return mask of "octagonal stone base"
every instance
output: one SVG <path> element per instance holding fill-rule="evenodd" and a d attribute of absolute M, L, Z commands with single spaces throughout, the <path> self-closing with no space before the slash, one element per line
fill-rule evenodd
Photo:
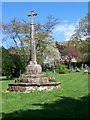
<path fill-rule="evenodd" d="M 30 63 L 26 68 L 26 74 L 37 74 L 42 72 L 42 67 L 38 64 L 31 63 L 33 62 L 31 60 Z"/>
<path fill-rule="evenodd" d="M 47 74 L 42 74 L 41 71 L 42 73 L 42 69 L 40 65 L 36 63 L 33 63 L 31 60 L 30 63 L 26 68 L 26 70 L 25 74 L 21 74 L 20 77 L 15 80 L 15 83 L 9 84 L 8 85 L 8 89 L 9 91 L 18 92 L 22 92 L 26 93 L 33 90 L 41 91 L 46 90 L 50 90 L 55 89 L 59 87 L 61 83 L 59 82 L 50 82 L 54 79 L 53 78 L 48 76 Z"/>

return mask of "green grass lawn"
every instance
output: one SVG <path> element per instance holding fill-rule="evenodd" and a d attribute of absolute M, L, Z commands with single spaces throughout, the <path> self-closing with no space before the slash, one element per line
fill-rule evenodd
<path fill-rule="evenodd" d="M 78 73 L 74 72 L 66 74 L 60 74 L 49 72 L 48 73 L 49 75 L 55 77 L 55 81 L 60 81 L 61 83 L 61 88 L 56 89 L 49 91 L 33 91 L 29 93 L 17 93 L 7 92 L 8 83 L 12 83 L 15 81 L 13 80 L 6 80 L 0 81 L 1 83 L 2 81 L 2 116 L 3 116 L 2 120 L 18 120 L 16 119 L 30 120 L 30 118 L 70 118 L 87 118 L 88 116 L 88 96 L 89 98 L 88 91 L 88 75 L 84 75 L 83 72 Z"/>

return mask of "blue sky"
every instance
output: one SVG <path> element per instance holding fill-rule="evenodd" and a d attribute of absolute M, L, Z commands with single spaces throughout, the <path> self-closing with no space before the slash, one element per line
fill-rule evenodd
<path fill-rule="evenodd" d="M 56 25 L 54 32 L 53 30 L 53 35 L 55 39 L 55 40 L 60 41 L 68 40 L 70 36 L 73 32 L 77 24 L 79 19 L 83 18 L 88 12 L 88 2 L 3 2 L 2 5 L 2 21 L 6 23 L 13 19 L 14 17 L 16 18 L 25 19 L 26 21 L 30 21 L 30 19 L 27 15 L 31 10 L 35 10 L 36 11 L 38 15 L 35 17 L 35 21 L 37 24 L 38 20 L 42 23 L 44 23 L 46 21 L 46 17 L 49 15 L 52 15 L 57 18 L 60 18 L 60 23 L 57 27 Z"/>

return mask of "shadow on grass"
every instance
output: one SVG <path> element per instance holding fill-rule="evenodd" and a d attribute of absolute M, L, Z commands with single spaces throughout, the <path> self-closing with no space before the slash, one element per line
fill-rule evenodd
<path fill-rule="evenodd" d="M 7 78 L 5 77 L 0 77 L 0 81 L 7 80 Z"/>
<path fill-rule="evenodd" d="M 30 109 L 26 110 L 22 110 L 16 111 L 12 113 L 7 114 L 3 113 L 2 116 L 3 116 L 2 120 L 24 120 L 39 119 L 39 120 L 44 118 L 45 119 L 49 118 L 49 119 L 53 118 L 55 119 L 59 119 L 70 118 L 68 119 L 77 118 L 81 119 L 83 118 L 84 120 L 88 119 L 88 100 L 90 97 L 90 95 L 84 97 L 83 96 L 80 100 L 74 99 L 70 97 L 60 97 L 60 99 L 59 99 L 53 103 L 48 104 L 50 103 L 43 104 L 37 103 L 33 104 L 35 106 L 41 106 L 42 108 L 43 109 L 28 110 Z"/>
<path fill-rule="evenodd" d="M 15 78 L 13 79 L 8 79 L 10 80 L 6 79 L 0 79 L 0 82 L 7 82 L 8 85 L 10 81 L 11 81 L 15 82 Z"/>
<path fill-rule="evenodd" d="M 8 81 L 9 80 L 10 81 L 15 79 L 8 79 L 5 77 L 0 77 L 0 81 Z"/>

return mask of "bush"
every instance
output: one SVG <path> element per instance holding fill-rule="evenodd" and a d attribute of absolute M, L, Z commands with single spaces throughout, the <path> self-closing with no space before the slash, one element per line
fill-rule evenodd
<path fill-rule="evenodd" d="M 19 55 L 15 54 L 10 54 L 9 50 L 4 48 L 2 48 L 2 75 L 6 76 L 8 80 L 9 79 L 12 79 L 14 77 L 19 77 L 20 73 L 20 69 L 21 70 L 23 71 L 24 67 L 23 69 L 23 64 Z"/>
<path fill-rule="evenodd" d="M 69 71 L 65 65 L 61 64 L 57 64 L 56 67 L 56 72 L 60 74 L 65 74 L 65 73 L 69 72 Z"/>

